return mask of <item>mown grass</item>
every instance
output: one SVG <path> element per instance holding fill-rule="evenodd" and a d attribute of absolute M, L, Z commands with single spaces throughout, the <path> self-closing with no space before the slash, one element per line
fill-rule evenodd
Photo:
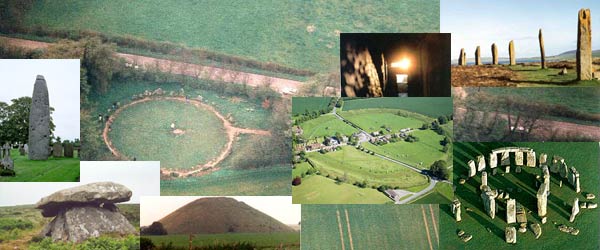
<path fill-rule="evenodd" d="M 47 160 L 29 160 L 27 155 L 21 156 L 17 149 L 11 149 L 11 157 L 14 161 L 14 171 L 16 172 L 16 176 L 0 176 L 0 182 L 71 182 L 78 181 L 80 173 L 79 171 L 80 165 L 80 161 L 77 157 L 77 152 L 74 150 L 74 158 L 57 157 L 59 158 L 51 157 Z"/>
<path fill-rule="evenodd" d="M 498 202 L 499 210 L 495 219 L 491 219 L 483 210 L 478 190 L 481 182 L 479 175 L 467 180 L 466 184 L 462 185 L 457 184 L 455 194 L 462 202 L 462 221 L 458 223 L 454 221 L 449 206 L 441 206 L 441 223 L 442 244 L 447 249 L 481 249 L 485 248 L 502 249 L 512 249 L 516 247 L 520 249 L 558 249 L 564 246 L 566 241 L 571 248 L 582 249 L 596 249 L 598 245 L 599 224 L 600 216 L 597 210 L 581 209 L 574 223 L 569 223 L 573 198 L 578 197 L 582 203 L 586 201 L 583 195 L 587 193 L 599 194 L 600 190 L 598 185 L 600 178 L 598 163 L 599 146 L 597 142 L 589 143 L 573 143 L 542 142 L 538 143 L 456 143 L 455 148 L 454 179 L 455 183 L 467 173 L 466 161 L 482 153 L 487 156 L 491 149 L 506 146 L 514 146 L 529 147 L 535 150 L 538 156 L 542 153 L 547 153 L 550 160 L 553 155 L 558 155 L 564 157 L 567 164 L 576 167 L 580 174 L 581 194 L 577 194 L 567 180 L 563 180 L 563 186 L 559 187 L 560 176 L 551 173 L 550 189 L 551 193 L 548 200 L 548 222 L 542 225 L 542 235 L 537 241 L 531 231 L 517 235 L 517 245 L 513 246 L 505 243 L 504 230 L 506 226 L 505 218 L 505 206 L 502 202 Z M 535 176 L 541 174 L 541 169 L 524 167 L 521 173 L 514 173 L 514 160 L 511 160 L 512 169 L 510 174 L 501 175 L 504 171 L 499 169 L 498 175 L 488 175 L 488 182 L 491 187 L 506 190 L 511 187 L 513 192 L 509 191 L 511 198 L 516 198 L 517 202 L 522 204 L 528 212 L 527 217 L 530 223 L 540 223 L 540 219 L 537 215 Z M 579 236 L 574 236 L 560 232 L 557 228 L 560 223 L 580 229 Z M 455 234 L 460 229 L 475 236 L 469 243 L 463 243 Z M 467 212 L 465 208 L 471 208 L 473 212 Z M 597 199 L 591 202 L 597 203 Z"/>
<path fill-rule="evenodd" d="M 343 109 L 344 111 L 348 111 L 358 109 L 400 109 L 416 113 L 435 118 L 442 115 L 450 115 L 453 113 L 452 98 L 446 97 L 417 97 L 405 98 L 385 97 L 383 98 L 365 98 L 345 99 Z"/>
<path fill-rule="evenodd" d="M 278 249 L 280 244 L 288 249 L 300 249 L 300 233 L 286 233 L 274 232 L 272 233 L 239 233 L 217 234 L 198 234 L 193 237 L 192 246 L 199 247 L 223 244 L 229 244 L 243 242 L 248 242 L 253 244 L 260 249 Z M 158 246 L 164 243 L 165 244 L 172 242 L 174 247 L 187 247 L 189 243 L 189 235 L 167 235 L 163 236 L 142 236 L 151 239 L 154 244 Z"/>
<path fill-rule="evenodd" d="M 349 136 L 358 131 L 357 129 L 345 123 L 332 114 L 325 114 L 313 119 L 304 122 L 299 125 L 303 130 L 302 137 L 308 140 L 313 139 L 321 139 L 325 136 L 333 136 L 337 133 L 344 135 Z"/>
<path fill-rule="evenodd" d="M 384 194 L 372 188 L 362 188 L 346 183 L 337 183 L 333 180 L 319 175 L 311 175 L 302 179 L 302 184 L 297 186 L 292 186 L 292 202 L 295 204 L 379 204 L 390 203 L 393 201 Z"/>
<path fill-rule="evenodd" d="M 110 34 L 135 36 L 150 40 L 167 41 L 250 58 L 266 62 L 275 62 L 302 69 L 309 69 L 321 72 L 337 69 L 339 62 L 338 57 L 339 45 L 336 30 L 343 32 L 439 32 L 439 1 L 423 2 L 415 0 L 401 2 L 389 1 L 374 5 L 367 1 L 349 2 L 339 0 L 333 1 L 298 2 L 294 1 L 257 1 L 253 2 L 241 1 L 207 1 L 203 2 L 185 1 L 174 4 L 157 0 L 149 0 L 134 2 L 122 0 L 105 3 L 75 0 L 57 2 L 51 1 L 40 1 L 35 3 L 32 10 L 23 17 L 24 23 L 27 27 L 44 26 L 54 29 L 69 30 L 92 30 Z M 306 28 L 313 24 L 316 29 L 310 34 Z"/>
<path fill-rule="evenodd" d="M 433 249 L 438 249 L 437 238 L 432 222 L 438 220 L 438 209 L 432 206 L 433 218 L 428 205 L 404 205 L 400 206 L 394 205 L 304 205 L 302 213 L 302 233 L 301 244 L 303 249 L 341 249 L 342 242 L 346 249 L 350 249 L 350 233 L 354 249 L 430 249 L 425 226 L 422 209 L 424 209 Z M 340 211 L 340 222 L 338 225 L 337 212 Z M 344 237 L 340 237 L 340 226 Z M 348 214 L 348 221 L 346 217 L 346 210 Z M 349 222 L 350 232 L 347 230 Z"/>

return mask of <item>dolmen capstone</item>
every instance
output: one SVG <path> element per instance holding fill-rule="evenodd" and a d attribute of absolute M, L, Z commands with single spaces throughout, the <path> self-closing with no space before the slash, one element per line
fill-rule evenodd
<path fill-rule="evenodd" d="M 28 140 L 29 148 L 29 160 L 47 160 L 50 152 L 49 142 L 50 138 L 50 110 L 48 90 L 46 82 L 42 75 L 38 75 L 35 81 L 29 118 L 29 135 Z"/>
<path fill-rule="evenodd" d="M 119 211 L 115 203 L 125 202 L 131 199 L 132 194 L 131 190 L 120 184 L 109 182 L 97 182 L 58 191 L 48 196 L 43 198 L 36 204 L 36 208 L 42 210 L 43 217 L 55 217 L 41 232 L 41 236 L 50 237 L 55 241 L 60 241 L 81 242 L 89 238 L 98 237 L 104 234 L 119 235 L 137 234 L 136 230 L 129 222 Z"/>

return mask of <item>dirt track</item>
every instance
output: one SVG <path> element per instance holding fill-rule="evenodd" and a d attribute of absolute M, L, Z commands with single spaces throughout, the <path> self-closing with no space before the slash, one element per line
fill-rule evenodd
<path fill-rule="evenodd" d="M 268 83 L 272 89 L 283 94 L 291 94 L 298 90 L 302 84 L 302 82 L 286 79 L 238 71 L 231 70 L 220 68 L 180 62 L 171 60 L 161 59 L 137 55 L 121 53 L 114 53 L 117 57 L 125 59 L 129 63 L 142 68 L 152 68 L 157 67 L 160 71 L 168 73 L 179 74 L 205 79 L 220 80 L 231 83 L 233 82 L 237 83 L 244 82 L 248 85 L 254 87 L 260 86 Z M 31 49 L 44 49 L 51 45 L 51 43 L 40 42 L 22 39 L 5 37 L 0 36 L 0 40 L 5 41 L 10 45 Z"/>

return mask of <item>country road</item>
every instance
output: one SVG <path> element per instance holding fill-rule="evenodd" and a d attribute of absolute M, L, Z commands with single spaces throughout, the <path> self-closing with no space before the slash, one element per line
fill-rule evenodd
<path fill-rule="evenodd" d="M 177 61 L 150 57 L 123 53 L 115 53 L 116 57 L 124 59 L 128 63 L 133 64 L 133 67 L 139 67 L 144 68 L 157 67 L 160 71 L 168 73 L 197 77 L 203 79 L 220 80 L 230 83 L 240 83 L 245 81 L 248 86 L 257 87 L 268 83 L 272 89 L 282 94 L 295 94 L 303 83 L 302 82 L 288 79 L 273 77 L 221 68 L 181 62 Z M 52 45 L 50 43 L 0 36 L 0 41 L 3 41 L 10 45 L 30 49 L 44 49 Z"/>

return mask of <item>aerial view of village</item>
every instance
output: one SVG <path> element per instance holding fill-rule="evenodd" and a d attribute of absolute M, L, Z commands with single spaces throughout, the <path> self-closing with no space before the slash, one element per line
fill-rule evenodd
<path fill-rule="evenodd" d="M 597 184 L 600 180 L 598 162 L 599 144 L 595 142 L 585 142 L 473 143 L 458 143 L 454 143 L 454 173 L 453 178 L 456 185 L 455 198 L 450 205 L 440 205 L 440 220 L 442 239 L 442 244 L 450 249 L 481 249 L 487 246 L 497 249 L 514 249 L 513 243 L 521 249 L 558 249 L 567 242 L 575 249 L 596 249 L 598 244 L 598 222 L 600 218 L 597 208 L 597 196 L 600 190 Z"/>
<path fill-rule="evenodd" d="M 452 196 L 452 185 L 449 181 L 452 166 L 452 98 L 371 98 L 304 97 L 292 99 L 293 122 L 292 133 L 294 153 L 293 157 L 292 190 L 293 202 L 304 204 L 352 204 L 365 203 L 369 204 L 388 203 L 449 203 Z"/>

